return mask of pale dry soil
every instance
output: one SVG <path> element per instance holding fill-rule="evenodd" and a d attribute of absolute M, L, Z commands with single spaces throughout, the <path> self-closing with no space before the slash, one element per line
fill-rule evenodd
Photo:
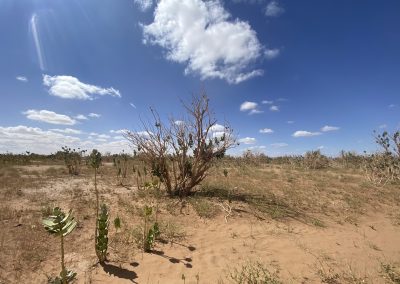
<path fill-rule="evenodd" d="M 321 201 L 319 209 L 312 209 L 312 217 L 318 220 L 310 223 L 301 218 L 284 218 L 276 219 L 256 213 L 254 208 L 238 201 L 232 203 L 233 212 L 226 223 L 221 209 L 213 218 L 200 218 L 187 201 L 183 207 L 179 200 L 148 196 L 140 197 L 132 181 L 127 180 L 127 186 L 117 186 L 112 174 L 108 172 L 99 176 L 99 188 L 103 201 L 109 205 L 111 214 L 110 233 L 109 262 L 102 266 L 98 264 L 94 250 L 94 199 L 93 179 L 89 171 L 80 176 L 69 177 L 60 166 L 52 169 L 45 167 L 25 168 L 15 170 L 20 171 L 18 176 L 10 171 L 0 177 L 3 186 L 0 193 L 0 283 L 46 283 L 47 277 L 57 275 L 60 270 L 59 242 L 53 237 L 48 235 L 40 224 L 42 217 L 51 206 L 59 206 L 65 209 L 72 208 L 79 224 L 76 230 L 66 237 L 66 255 L 67 267 L 78 273 L 75 283 L 184 283 L 181 275 L 185 275 L 185 283 L 230 283 L 229 272 L 249 260 L 262 262 L 284 283 L 389 283 L 382 273 L 381 263 L 398 263 L 400 259 L 400 244 L 399 207 L 397 202 L 384 199 L 379 204 L 368 202 L 353 209 L 338 199 L 339 187 L 344 191 L 349 180 L 344 179 L 341 186 L 325 193 L 319 184 L 321 194 L 305 193 L 304 201 L 298 201 L 302 207 L 308 198 Z M 143 253 L 136 247 L 131 233 L 134 226 L 143 223 L 138 213 L 143 204 L 158 205 L 157 219 L 162 223 L 172 223 L 185 233 L 184 237 L 156 243 L 153 253 Z M 287 182 L 287 178 L 276 168 L 277 177 L 268 188 L 285 197 L 293 184 L 285 184 L 285 191 L 279 192 L 279 186 L 273 186 L 274 182 Z M 122 219 L 122 228 L 117 232 L 111 222 L 117 215 Z M 377 190 L 390 190 L 371 187 L 359 194 L 375 196 Z M 308 186 L 307 179 L 292 171 L 289 178 L 299 178 Z M 8 178 L 14 176 L 17 187 L 10 190 Z M 351 173 L 348 178 L 354 178 L 359 183 L 363 175 Z M 219 199 L 209 201 L 218 208 Z M 328 282 L 334 278 L 338 282 Z"/>

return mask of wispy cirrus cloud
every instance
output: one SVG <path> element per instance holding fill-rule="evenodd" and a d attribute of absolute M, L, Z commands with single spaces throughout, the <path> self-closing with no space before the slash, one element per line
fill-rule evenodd
<path fill-rule="evenodd" d="M 323 132 L 337 131 L 340 130 L 340 127 L 325 125 L 327 126 L 322 127 L 321 130 Z"/>
<path fill-rule="evenodd" d="M 23 76 L 17 76 L 16 78 L 17 80 L 25 83 L 29 81 L 28 80 L 27 77 Z"/>
<path fill-rule="evenodd" d="M 273 104 L 273 101 L 268 100 L 264 100 L 260 103 L 264 104 L 268 104 L 269 105 Z"/>
<path fill-rule="evenodd" d="M 154 13 L 154 21 L 148 25 L 143 25 L 144 43 L 158 45 L 165 49 L 168 60 L 186 65 L 185 74 L 194 74 L 199 76 L 203 79 L 220 78 L 232 84 L 237 84 L 249 79 L 263 74 L 263 70 L 253 68 L 252 64 L 262 57 L 264 48 L 258 39 L 256 33 L 248 22 L 235 19 L 224 9 L 222 1 L 180 0 L 159 0 Z"/>
<path fill-rule="evenodd" d="M 38 17 L 36 13 L 34 13 L 31 17 L 29 24 L 29 29 L 32 36 L 33 41 L 35 48 L 36 53 L 38 62 L 39 64 L 39 68 L 43 71 L 46 69 L 45 58 L 42 45 L 38 24 Z"/>
<path fill-rule="evenodd" d="M 24 112 L 23 113 L 28 119 L 47 123 L 51 124 L 66 125 L 74 125 L 77 123 L 76 120 L 66 115 L 56 113 L 52 111 L 44 110 L 37 110 L 31 109 Z"/>
<path fill-rule="evenodd" d="M 279 4 L 279 2 L 274 0 L 268 3 L 265 9 L 265 15 L 268 17 L 275 17 L 279 16 L 285 12 L 284 8 Z"/>
<path fill-rule="evenodd" d="M 276 58 L 280 55 L 280 50 L 278 49 L 266 49 L 264 52 L 265 57 L 270 60 Z"/>
<path fill-rule="evenodd" d="M 256 114 L 260 114 L 264 112 L 264 111 L 256 109 L 253 109 L 247 114 L 251 115 Z"/>
<path fill-rule="evenodd" d="M 99 118 L 102 116 L 100 114 L 94 113 L 89 113 L 88 116 L 92 118 Z"/>
<path fill-rule="evenodd" d="M 291 135 L 296 138 L 301 137 L 309 137 L 321 135 L 323 133 L 317 132 L 313 132 L 301 130 L 295 132 Z"/>
<path fill-rule="evenodd" d="M 279 107 L 275 105 L 273 105 L 269 108 L 271 112 L 272 111 L 275 112 L 279 111 Z"/>
<path fill-rule="evenodd" d="M 80 115 L 76 115 L 75 118 L 75 119 L 82 120 L 88 120 L 87 116 L 86 116 L 82 114 L 78 114 Z"/>
<path fill-rule="evenodd" d="M 280 142 L 276 143 L 272 143 L 271 146 L 274 147 L 279 148 L 283 147 L 287 147 L 288 145 L 288 144 L 283 142 Z"/>
<path fill-rule="evenodd" d="M 55 96 L 65 99 L 92 100 L 97 96 L 103 96 L 107 95 L 115 97 L 121 97 L 120 92 L 112 87 L 108 88 L 104 88 L 97 86 L 89 84 L 84 83 L 75 77 L 71 76 L 55 76 L 43 75 L 43 84 L 50 89 L 48 89 L 49 94 Z"/>

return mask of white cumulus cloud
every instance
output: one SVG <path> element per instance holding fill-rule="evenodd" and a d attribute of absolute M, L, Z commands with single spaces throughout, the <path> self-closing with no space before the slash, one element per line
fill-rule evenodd
<path fill-rule="evenodd" d="M 242 143 L 247 145 L 250 144 L 255 144 L 257 142 L 256 138 L 248 137 L 244 137 L 246 138 L 242 138 L 237 141 L 240 143 Z"/>
<path fill-rule="evenodd" d="M 276 17 L 280 15 L 285 11 L 283 7 L 282 8 L 278 2 L 279 1 L 273 1 L 269 2 L 266 7 L 265 11 L 265 15 L 268 17 Z"/>
<path fill-rule="evenodd" d="M 68 128 L 64 128 L 66 129 L 50 129 L 50 131 L 51 131 L 67 134 L 82 134 L 82 131 L 74 129 Z"/>
<path fill-rule="evenodd" d="M 275 132 L 271 129 L 269 128 L 263 128 L 265 129 L 260 129 L 259 132 L 265 134 L 270 134 Z"/>
<path fill-rule="evenodd" d="M 140 10 L 144 12 L 145 11 L 146 11 L 151 8 L 153 4 L 153 0 L 134 0 L 134 3 L 138 6 Z"/>
<path fill-rule="evenodd" d="M 130 149 L 128 142 L 124 139 L 114 140 L 109 142 L 105 139 L 98 138 L 100 141 L 95 141 L 83 140 L 78 137 L 64 134 L 78 134 L 75 130 L 61 129 L 44 130 L 40 128 L 20 125 L 18 126 L 4 127 L 0 126 L 0 153 L 3 152 L 24 153 L 26 150 L 34 153 L 47 154 L 53 153 L 60 150 L 62 146 L 66 146 L 77 149 L 78 148 L 89 150 L 95 148 L 102 152 L 120 153 L 123 150 L 128 153 Z"/>
<path fill-rule="evenodd" d="M 240 107 L 240 111 L 247 111 L 252 110 L 257 108 L 258 104 L 254 102 L 253 102 L 246 101 L 242 103 Z"/>
<path fill-rule="evenodd" d="M 23 113 L 28 119 L 33 120 L 44 122 L 52 124 L 65 125 L 72 125 L 76 124 L 76 120 L 66 115 L 60 114 L 58 114 L 52 111 L 44 110 L 36 110 L 32 109 L 24 112 Z"/>
<path fill-rule="evenodd" d="M 211 132 L 224 132 L 225 130 L 225 126 L 218 124 L 214 124 L 210 129 Z"/>
<path fill-rule="evenodd" d="M 117 130 L 110 130 L 110 133 L 119 134 L 124 134 L 128 132 L 128 130 L 126 129 L 121 129 Z"/>
<path fill-rule="evenodd" d="M 323 132 L 336 131 L 340 129 L 340 127 L 333 126 L 329 126 L 327 125 L 321 128 L 322 133 Z"/>
<path fill-rule="evenodd" d="M 292 134 L 292 136 L 297 138 L 300 137 L 308 137 L 321 135 L 321 133 L 319 132 L 312 132 L 301 130 L 297 131 Z"/>
<path fill-rule="evenodd" d="M 55 96 L 66 99 L 70 99 L 91 100 L 96 96 L 101 96 L 108 95 L 117 97 L 121 97 L 120 92 L 113 88 L 104 88 L 97 86 L 84 83 L 80 81 L 76 78 L 72 76 L 55 76 L 43 75 L 43 84 L 49 88 L 48 90 L 49 94 Z"/>
<path fill-rule="evenodd" d="M 143 25 L 144 42 L 160 46 L 166 50 L 165 56 L 170 61 L 186 64 L 185 74 L 198 74 L 202 79 L 213 78 L 223 79 L 230 83 L 236 84 L 256 76 L 262 75 L 264 71 L 251 68 L 253 63 L 262 56 L 264 48 L 260 43 L 255 32 L 247 22 L 232 18 L 222 5 L 222 1 L 214 0 L 207 1 L 197 0 L 159 0 L 154 13 L 154 21 L 148 25 Z"/>
<path fill-rule="evenodd" d="M 80 114 L 76 116 L 75 115 L 75 119 L 82 120 L 88 120 L 88 119 L 85 115 L 81 114 Z"/>

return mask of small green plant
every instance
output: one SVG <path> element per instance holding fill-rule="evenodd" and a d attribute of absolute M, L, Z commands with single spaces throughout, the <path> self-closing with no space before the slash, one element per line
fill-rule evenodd
<path fill-rule="evenodd" d="M 151 250 L 154 246 L 156 238 L 160 235 L 159 226 L 157 220 L 152 226 L 148 227 L 153 210 L 152 207 L 150 207 L 146 205 L 143 209 L 144 216 L 144 220 L 143 241 L 143 251 L 146 252 L 150 252 Z"/>
<path fill-rule="evenodd" d="M 144 222 L 141 226 L 138 226 L 133 229 L 132 233 L 135 244 L 145 252 L 150 252 L 154 247 L 156 241 L 159 237 L 161 233 L 159 225 L 157 221 L 158 220 L 152 221 L 153 209 L 152 207 L 145 205 L 140 213 L 142 213 Z"/>
<path fill-rule="evenodd" d="M 120 228 L 121 230 L 121 220 L 119 216 L 117 216 L 114 220 L 114 226 L 117 232 Z"/>
<path fill-rule="evenodd" d="M 64 237 L 71 233 L 75 228 L 77 224 L 72 215 L 71 209 L 66 215 L 58 206 L 53 209 L 52 215 L 42 220 L 42 223 L 44 227 L 49 233 L 60 237 L 61 251 L 61 269 L 60 276 L 50 280 L 49 282 L 66 284 L 74 279 L 76 275 L 76 273 L 67 270 L 65 266 L 64 255 Z"/>
<path fill-rule="evenodd" d="M 109 218 L 109 214 L 107 206 L 103 203 L 100 210 L 100 213 L 97 221 L 98 233 L 96 237 L 96 253 L 100 263 L 103 263 L 106 259 L 107 252 L 108 246 L 108 238 Z"/>
<path fill-rule="evenodd" d="M 99 225 L 105 225 L 99 221 L 102 220 L 99 216 L 99 193 L 97 187 L 97 172 L 101 165 L 102 158 L 101 153 L 94 149 L 93 149 L 89 157 L 89 164 L 94 170 L 94 183 L 96 199 L 96 213 L 95 236 L 95 251 L 98 258 L 101 263 L 105 261 L 105 254 L 103 255 L 104 243 L 98 243 L 104 241 L 103 237 L 104 231 L 100 234 L 100 230 Z M 102 214 L 107 213 L 107 234 L 108 232 L 108 213 L 107 209 L 104 204 L 105 211 L 104 213 L 102 207 Z M 105 247 L 105 253 L 106 253 L 107 249 Z M 108 238 L 107 241 L 108 243 Z"/>

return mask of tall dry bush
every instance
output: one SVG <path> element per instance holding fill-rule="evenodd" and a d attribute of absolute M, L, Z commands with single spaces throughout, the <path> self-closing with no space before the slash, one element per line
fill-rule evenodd
<path fill-rule="evenodd" d="M 315 150 L 317 151 L 310 151 L 306 152 L 304 156 L 303 163 L 304 167 L 308 169 L 324 169 L 328 167 L 329 165 L 329 159 L 325 156 L 321 154 L 320 150 Z"/>
<path fill-rule="evenodd" d="M 375 141 L 382 149 L 382 151 L 368 155 L 367 154 L 364 156 L 363 167 L 365 173 L 368 180 L 373 183 L 377 185 L 384 185 L 390 182 L 400 182 L 400 131 L 397 131 L 390 135 L 386 130 L 381 134 L 377 134 L 374 130 L 375 137 Z"/>
<path fill-rule="evenodd" d="M 145 163 L 151 170 L 152 175 L 158 177 L 161 182 L 170 196 L 186 196 L 192 193 L 194 187 L 203 181 L 208 171 L 215 160 L 224 156 L 227 150 L 235 145 L 235 140 L 232 134 L 232 129 L 227 125 L 224 126 L 223 130 L 215 131 L 217 122 L 213 113 L 209 107 L 209 100 L 204 91 L 199 94 L 193 96 L 190 104 L 182 103 L 187 117 L 178 121 L 172 118 L 168 121 L 164 123 L 154 109 L 151 109 L 153 122 L 149 123 L 142 122 L 143 131 L 139 132 L 127 132 L 125 136 L 130 142 L 133 148 L 137 149 L 138 153 Z"/>

